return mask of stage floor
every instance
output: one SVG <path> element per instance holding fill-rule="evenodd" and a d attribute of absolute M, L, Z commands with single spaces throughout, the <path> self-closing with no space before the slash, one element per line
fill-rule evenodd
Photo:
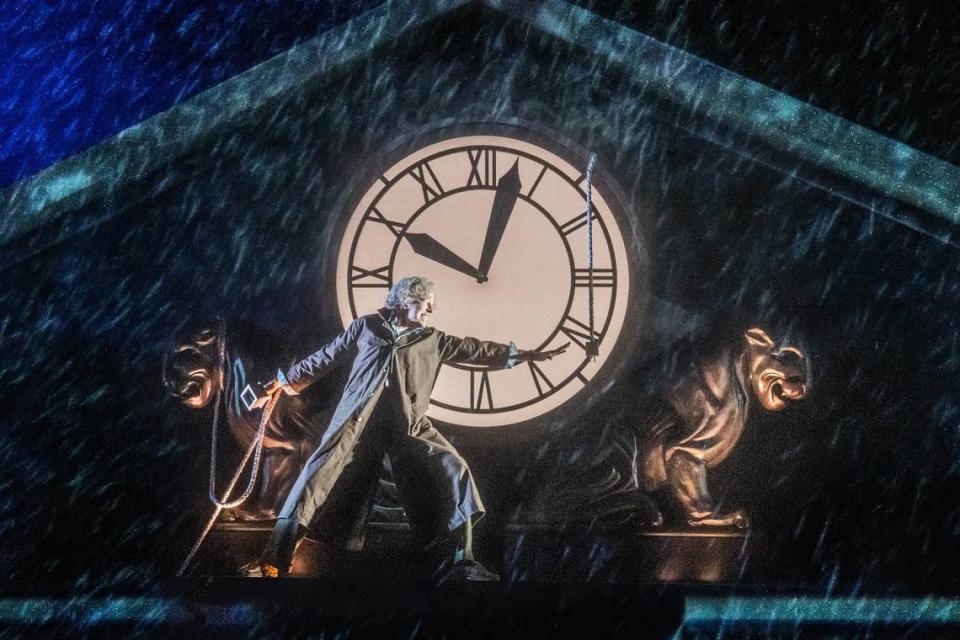
<path fill-rule="evenodd" d="M 960 600 L 949 597 L 873 597 L 835 598 L 754 588 L 750 591 L 725 585 L 667 585 L 495 583 L 449 583 L 438 585 L 422 581 L 398 581 L 387 576 L 343 579 L 182 578 L 151 586 L 145 593 L 121 592 L 82 594 L 19 588 L 0 599 L 1 637 L 66 637 L 367 638 L 645 638 L 932 638 L 960 638 Z"/>

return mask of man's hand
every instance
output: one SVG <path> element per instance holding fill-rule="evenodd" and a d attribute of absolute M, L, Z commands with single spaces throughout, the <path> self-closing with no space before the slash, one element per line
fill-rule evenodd
<path fill-rule="evenodd" d="M 540 361 L 549 360 L 556 356 L 565 352 L 570 345 L 570 341 L 558 347 L 547 351 L 537 351 L 521 350 L 518 355 L 518 362 L 527 362 L 532 361 L 536 362 Z"/>
<path fill-rule="evenodd" d="M 278 380 L 274 379 L 263 386 L 264 390 L 270 397 L 274 397 L 277 394 L 282 391 L 282 384 Z"/>
<path fill-rule="evenodd" d="M 267 383 L 258 383 L 261 387 L 266 395 L 262 395 L 258 397 L 249 384 L 241 395 L 241 399 L 248 410 L 260 409 L 266 406 L 269 402 L 277 400 L 279 394 L 283 388 L 281 384 L 276 378 Z M 249 399 L 247 394 L 253 395 L 253 399 Z"/>

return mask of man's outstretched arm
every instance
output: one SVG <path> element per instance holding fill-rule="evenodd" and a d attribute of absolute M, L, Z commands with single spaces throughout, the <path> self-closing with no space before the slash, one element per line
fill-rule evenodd
<path fill-rule="evenodd" d="M 517 363 L 548 360 L 565 352 L 569 346 L 569 342 L 555 349 L 543 351 L 518 349 L 514 343 L 505 344 L 479 340 L 471 337 L 463 338 L 441 334 L 440 341 L 440 355 L 443 362 L 480 365 L 503 368 L 511 368 Z"/>
<path fill-rule="evenodd" d="M 545 350 L 541 351 L 533 350 L 521 350 L 518 354 L 517 362 L 534 362 L 548 360 L 565 352 L 570 347 L 570 342 L 566 342 L 561 346 L 551 350 Z"/>
<path fill-rule="evenodd" d="M 286 372 L 278 371 L 277 378 L 266 385 L 265 390 L 272 396 L 281 390 L 290 395 L 295 395 L 310 385 L 321 375 L 323 371 L 336 364 L 338 360 L 355 346 L 362 330 L 362 319 L 355 319 L 345 331 L 331 341 L 309 356 L 291 366 Z"/>

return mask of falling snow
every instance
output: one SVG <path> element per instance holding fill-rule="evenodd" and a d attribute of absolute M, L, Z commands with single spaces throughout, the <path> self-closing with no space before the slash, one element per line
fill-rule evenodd
<path fill-rule="evenodd" d="M 255 324 L 304 353 L 335 333 L 339 317 L 330 295 L 340 218 L 394 155 L 444 125 L 506 122 L 595 152 L 629 213 L 629 249 L 643 258 L 634 327 L 641 339 L 589 401 L 589 414 L 489 436 L 452 431 L 494 508 L 482 546 L 506 580 L 628 581 L 636 553 L 619 538 L 589 532 L 558 543 L 515 531 L 532 517 L 531 497 L 560 474 L 630 452 L 622 433 L 634 426 L 636 397 L 651 386 L 648 364 L 683 320 L 717 343 L 754 324 L 789 325 L 812 357 L 813 392 L 807 400 L 778 415 L 752 411 L 737 451 L 711 474 L 714 493 L 748 511 L 758 546 L 736 558 L 733 582 L 794 586 L 818 595 L 957 592 L 960 460 L 960 252 L 954 231 L 960 156 L 955 78 L 960 62 L 956 33 L 935 11 L 891 6 L 889 15 L 812 12 L 787 26 L 796 3 L 712 3 L 709 10 L 667 0 L 642 8 L 619 2 L 579 2 L 582 20 L 537 26 L 477 3 L 418 22 L 419 10 L 401 18 L 362 0 L 319 9 L 314 3 L 71 2 L 68 7 L 18 0 L 0 10 L 0 50 L 9 62 L 0 74 L 0 181 L 4 206 L 0 314 L 0 390 L 7 419 L 0 450 L 0 565 L 13 580 L 70 585 L 93 595 L 119 584 L 149 593 L 177 567 L 205 516 L 207 417 L 190 416 L 163 393 L 160 376 L 166 340 L 188 322 L 220 315 Z M 267 77 L 255 65 L 319 35 L 330 57 L 307 62 L 292 56 Z M 676 53 L 630 59 L 640 48 L 639 31 L 669 43 Z M 64 159 L 106 140 L 43 183 L 21 182 Z M 832 127 L 810 131 L 834 156 L 806 147 L 809 120 Z M 241 93 L 217 85 L 254 66 Z M 717 77 L 741 104 L 719 103 Z M 331 408 L 338 390 L 326 387 L 315 399 Z M 159 113 L 160 124 L 117 135 Z M 557 544 L 548 569 L 537 550 Z"/>

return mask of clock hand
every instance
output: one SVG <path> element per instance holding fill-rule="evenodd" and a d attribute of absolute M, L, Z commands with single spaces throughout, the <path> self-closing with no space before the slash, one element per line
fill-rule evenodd
<path fill-rule="evenodd" d="M 483 282 L 487 280 L 490 268 L 500 243 L 502 236 L 513 210 L 521 189 L 518 166 L 518 160 L 513 166 L 499 181 L 493 203 L 478 268 L 479 274 L 477 278 L 478 282 Z"/>
<path fill-rule="evenodd" d="M 425 257 L 464 274 L 472 278 L 480 278 L 477 270 L 463 259 L 429 235 L 425 233 L 408 233 L 404 236 L 410 244 L 415 253 Z"/>

